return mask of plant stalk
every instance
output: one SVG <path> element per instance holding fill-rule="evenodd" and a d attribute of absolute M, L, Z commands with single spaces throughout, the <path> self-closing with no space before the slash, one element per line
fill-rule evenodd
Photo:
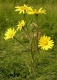
<path fill-rule="evenodd" d="M 30 35 L 28 30 L 27 21 L 26 24 L 26 33 L 29 40 L 30 40 Z M 24 13 L 24 18 L 26 22 L 26 17 Z"/>
<path fill-rule="evenodd" d="M 17 41 L 27 49 L 28 49 L 26 46 L 15 37 L 12 37 Z"/>

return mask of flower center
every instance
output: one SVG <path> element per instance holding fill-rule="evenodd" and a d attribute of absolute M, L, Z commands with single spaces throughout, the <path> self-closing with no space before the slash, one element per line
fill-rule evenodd
<path fill-rule="evenodd" d="M 46 40 L 43 44 L 46 45 L 48 44 Z"/>
<path fill-rule="evenodd" d="M 12 33 L 8 36 L 13 37 L 13 33 Z"/>
<path fill-rule="evenodd" d="M 20 9 L 24 10 L 28 9 L 24 6 Z"/>

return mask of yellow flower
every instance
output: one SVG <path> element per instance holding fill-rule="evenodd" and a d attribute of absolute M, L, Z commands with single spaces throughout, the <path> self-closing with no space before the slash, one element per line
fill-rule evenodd
<path fill-rule="evenodd" d="M 38 9 L 40 10 L 33 9 L 35 10 L 29 11 L 28 10 L 27 14 L 46 14 L 45 10 L 43 10 L 43 8 Z"/>
<path fill-rule="evenodd" d="M 38 14 L 46 14 L 46 12 L 47 11 L 43 10 L 43 8 L 40 8 L 38 11 Z"/>
<path fill-rule="evenodd" d="M 38 11 L 35 9 L 31 11 L 27 11 L 27 14 L 38 14 Z"/>
<path fill-rule="evenodd" d="M 16 31 L 15 31 L 13 27 L 13 29 L 9 28 L 9 30 L 8 28 L 4 35 L 5 36 L 4 39 L 7 40 L 11 38 L 13 38 L 14 34 L 15 36 Z"/>
<path fill-rule="evenodd" d="M 23 14 L 27 11 L 31 11 L 32 9 L 32 8 L 27 6 L 27 5 L 24 4 L 24 6 L 20 6 L 14 7 L 17 9 L 14 11 L 19 11 L 19 14 L 23 13 Z"/>
<path fill-rule="evenodd" d="M 45 35 L 41 37 L 39 41 L 39 45 L 38 46 L 42 48 L 40 49 L 46 50 L 51 49 L 54 45 L 54 43 L 52 39 L 51 41 L 51 37 L 45 36 Z"/>
<path fill-rule="evenodd" d="M 19 28 L 21 32 L 22 27 L 26 26 L 25 25 L 25 21 L 23 20 L 22 19 L 20 23 L 19 21 L 17 27 L 18 25 L 17 30 L 18 32 Z"/>

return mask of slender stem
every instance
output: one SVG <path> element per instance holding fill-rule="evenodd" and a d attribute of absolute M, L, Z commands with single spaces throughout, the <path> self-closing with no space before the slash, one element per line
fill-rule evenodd
<path fill-rule="evenodd" d="M 26 31 L 28 39 L 30 40 L 30 35 L 28 30 L 27 21 L 26 24 L 26 30 L 28 31 Z M 24 13 L 24 18 L 26 22 L 26 17 Z"/>
<path fill-rule="evenodd" d="M 26 48 L 27 50 L 28 48 L 23 44 L 21 43 L 23 42 L 21 42 L 15 37 L 13 37 L 13 38 Z"/>
<path fill-rule="evenodd" d="M 32 60 L 31 65 L 31 75 L 33 78 L 33 80 L 35 80 L 36 76 L 35 75 L 35 68 L 34 57 L 32 47 L 32 40 L 31 42 L 31 56 Z"/>
<path fill-rule="evenodd" d="M 37 52 L 39 52 L 38 45 L 38 15 L 35 15 L 36 19 L 37 26 L 36 27 L 36 42 L 37 48 Z"/>
<path fill-rule="evenodd" d="M 34 58 L 33 54 L 32 45 L 32 41 L 31 43 L 31 51 L 32 63 L 33 63 Z"/>

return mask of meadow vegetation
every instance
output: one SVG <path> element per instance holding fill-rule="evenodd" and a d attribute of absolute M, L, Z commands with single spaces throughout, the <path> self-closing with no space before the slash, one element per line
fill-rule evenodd
<path fill-rule="evenodd" d="M 39 34 L 40 36 L 46 34 L 44 35 L 51 36 L 54 42 L 54 46 L 51 50 L 45 51 L 47 50 L 40 50 L 40 51 L 39 55 L 35 55 L 38 56 L 35 58 L 37 58 L 35 62 L 36 62 L 36 80 L 57 80 L 57 0 L 0 0 L 0 80 L 32 80 L 34 79 L 30 77 L 30 73 L 28 68 L 30 63 L 31 58 L 30 54 L 30 50 L 25 49 L 25 47 L 24 47 L 13 39 L 10 39 L 6 41 L 4 39 L 4 34 L 7 28 L 11 27 L 13 28 L 14 26 L 16 30 L 16 26 L 18 23 L 18 21 L 22 20 L 24 18 L 22 14 L 20 16 L 17 11 L 16 13 L 15 11 L 15 7 L 18 5 L 28 4 L 28 5 L 33 7 L 37 9 L 40 9 L 38 8 L 42 7 L 46 10 L 46 14 L 45 15 L 43 14 L 38 16 L 38 22 L 39 30 Z M 18 31 L 15 36 L 26 46 L 29 47 L 30 45 L 29 46 L 29 41 L 25 35 L 23 28 L 22 31 Z M 29 28 L 29 30 L 33 32 L 35 29 L 32 24 L 32 20 L 34 24 L 35 20 L 33 14 L 32 16 L 31 14 L 29 18 L 28 14 L 27 17 L 26 17 Z M 35 46 L 35 44 L 32 45 Z M 33 49 L 34 51 L 34 46 Z"/>

